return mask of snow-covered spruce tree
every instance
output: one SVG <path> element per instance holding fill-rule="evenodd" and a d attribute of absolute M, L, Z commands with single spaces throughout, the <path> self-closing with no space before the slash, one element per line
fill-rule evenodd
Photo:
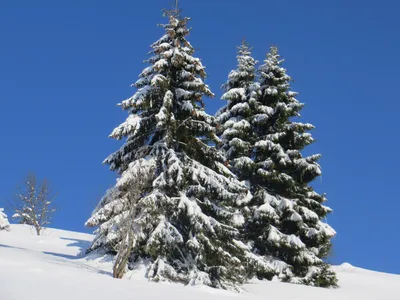
<path fill-rule="evenodd" d="M 4 230 L 9 231 L 10 229 L 10 225 L 7 216 L 4 212 L 4 209 L 2 208 L 0 208 L 0 230 Z"/>
<path fill-rule="evenodd" d="M 98 225 L 97 235 L 89 251 L 99 249 L 115 255 L 121 249 L 120 244 L 131 240 L 129 262 L 131 268 L 142 259 L 149 262 L 146 276 L 153 281 L 171 280 L 191 284 L 202 283 L 213 287 L 230 288 L 243 281 L 246 276 L 246 260 L 253 255 L 244 244 L 238 241 L 238 230 L 234 227 L 242 225 L 243 218 L 235 207 L 237 202 L 249 198 L 246 188 L 237 181 L 222 163 L 223 159 L 211 144 L 217 141 L 214 118 L 205 113 L 202 96 L 214 96 L 203 80 L 207 74 L 199 58 L 193 57 L 194 49 L 186 38 L 191 29 L 186 28 L 189 18 L 180 17 L 178 11 L 166 12 L 170 22 L 162 26 L 167 33 L 152 45 L 151 57 L 146 61 L 151 65 L 145 68 L 134 85 L 138 89 L 134 95 L 120 104 L 129 114 L 128 119 L 112 132 L 111 137 L 117 139 L 127 139 L 122 147 L 104 161 L 120 175 L 116 185 L 107 192 L 85 225 L 93 227 Z M 131 225 L 132 234 L 124 230 L 128 221 Z"/>
<path fill-rule="evenodd" d="M 286 281 L 324 287 L 335 286 L 337 282 L 336 276 L 323 260 L 329 253 L 331 245 L 331 238 L 335 235 L 335 231 L 322 221 L 331 210 L 322 203 L 326 201 L 325 195 L 316 193 L 310 184 L 314 179 L 321 175 L 321 170 L 318 162 L 319 154 L 303 157 L 301 151 L 314 140 L 308 130 L 314 129 L 313 125 L 296 122 L 292 119 L 300 116 L 300 112 L 303 106 L 296 98 L 297 93 L 291 91 L 290 86 L 291 79 L 286 73 L 276 47 L 271 47 L 264 64 L 259 68 L 260 92 L 259 103 L 263 106 L 268 107 L 266 117 L 254 119 L 252 131 L 259 137 L 253 152 L 256 169 L 252 183 L 258 186 L 259 190 L 254 199 L 255 208 L 253 217 L 248 228 L 248 237 L 255 242 L 255 247 L 260 254 L 273 255 L 290 265 L 292 270 L 283 277 Z"/>
<path fill-rule="evenodd" d="M 237 69 L 230 72 L 228 77 L 228 81 L 222 86 L 225 91 L 222 97 L 223 100 L 227 100 L 228 104 L 222 108 L 217 113 L 217 118 L 220 123 L 219 132 L 221 136 L 221 148 L 226 156 L 229 168 L 237 175 L 240 180 L 244 181 L 252 193 L 257 196 L 257 200 L 253 199 L 251 203 L 243 203 L 242 210 L 247 219 L 252 219 L 254 215 L 250 204 L 256 201 L 257 203 L 261 200 L 266 201 L 272 198 L 265 189 L 260 188 L 255 180 L 254 176 L 256 165 L 254 161 L 254 152 L 255 144 L 258 140 L 257 132 L 254 131 L 254 123 L 258 126 L 265 124 L 265 120 L 272 115 L 273 109 L 267 106 L 261 105 L 258 101 L 260 93 L 260 85 L 255 81 L 256 73 L 256 61 L 251 54 L 251 49 L 247 43 L 243 42 L 238 48 L 238 53 L 237 58 L 238 64 Z M 281 276 L 290 267 L 279 259 L 263 250 L 262 255 L 264 260 L 269 262 L 270 268 L 260 268 L 258 261 L 253 263 L 252 270 L 257 277 L 271 280 L 276 275 Z M 278 214 L 274 212 L 273 208 L 269 206 L 270 214 L 261 214 L 264 223 L 273 224 L 278 218 Z M 249 229 L 246 225 L 243 227 L 245 244 L 253 241 L 247 237 L 254 238 L 252 234 L 248 234 Z"/>
<path fill-rule="evenodd" d="M 233 70 L 229 73 L 228 80 L 222 87 L 226 92 L 222 95 L 222 100 L 227 100 L 228 104 L 222 108 L 217 113 L 218 120 L 221 124 L 220 130 L 222 142 L 221 148 L 224 152 L 231 168 L 240 180 L 248 180 L 253 171 L 254 164 L 250 156 L 252 147 L 255 140 L 255 135 L 253 134 L 249 120 L 254 115 L 254 103 L 257 89 L 254 84 L 256 60 L 251 55 L 251 50 L 248 43 L 244 42 L 238 48 L 238 56 L 237 54 L 238 65 L 237 69 Z"/>

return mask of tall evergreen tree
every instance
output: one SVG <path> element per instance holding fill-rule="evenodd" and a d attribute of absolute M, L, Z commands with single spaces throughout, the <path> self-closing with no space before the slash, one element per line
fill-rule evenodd
<path fill-rule="evenodd" d="M 220 123 L 221 147 L 226 156 L 229 168 L 237 175 L 239 179 L 245 182 L 251 192 L 257 195 L 257 199 L 272 198 L 265 189 L 260 190 L 260 187 L 256 181 L 254 175 L 256 168 L 254 153 L 255 145 L 259 139 L 254 127 L 265 125 L 265 120 L 272 116 L 273 108 L 263 105 L 259 102 L 260 86 L 256 80 L 256 66 L 257 62 L 252 56 L 250 47 L 245 41 L 238 48 L 237 60 L 238 64 L 237 69 L 233 70 L 229 73 L 228 80 L 222 87 L 225 91 L 222 97 L 223 100 L 227 100 L 228 104 L 222 108 L 217 113 L 217 118 Z M 252 267 L 255 275 L 261 278 L 266 278 L 271 280 L 276 275 L 281 276 L 285 273 L 289 266 L 279 259 L 263 250 L 262 255 L 264 259 L 270 262 L 271 268 L 260 268 L 256 265 Z M 269 214 L 261 213 L 262 217 L 264 223 L 269 224 L 278 219 L 278 215 L 271 206 Z M 243 203 L 242 210 L 247 219 L 253 218 L 254 212 L 250 210 L 249 203 Z M 245 225 L 243 229 L 245 243 L 252 242 L 253 234 L 248 234 L 249 228 Z M 252 199 L 252 203 L 256 200 Z M 260 214 L 260 210 L 256 213 Z"/>
<path fill-rule="evenodd" d="M 146 274 L 149 279 L 155 281 L 165 280 L 178 281 L 188 284 L 202 283 L 214 287 L 228 288 L 242 282 L 246 276 L 245 262 L 252 255 L 244 244 L 238 241 L 238 231 L 235 227 L 243 225 L 244 219 L 235 207 L 237 202 L 249 198 L 246 187 L 236 180 L 223 164 L 223 157 L 212 146 L 218 139 L 215 133 L 215 119 L 204 112 L 203 96 L 214 96 L 203 80 L 207 75 L 200 59 L 193 57 L 194 49 L 186 38 L 190 31 L 187 27 L 189 18 L 181 18 L 177 9 L 166 13 L 170 22 L 162 26 L 166 32 L 152 47 L 151 56 L 147 62 L 151 65 L 145 68 L 134 85 L 138 89 L 134 95 L 120 104 L 129 114 L 128 119 L 112 132 L 111 137 L 117 139 L 127 139 L 122 147 L 104 161 L 120 175 L 116 185 L 107 192 L 87 222 L 87 226 L 98 226 L 95 239 L 89 251 L 97 249 L 116 254 L 122 243 L 131 243 L 129 261 L 131 267 L 140 260 L 150 261 Z M 129 223 L 132 233 L 124 234 L 124 225 Z"/>
<path fill-rule="evenodd" d="M 255 184 L 260 187 L 259 192 L 256 196 L 254 215 L 248 231 L 249 235 L 255 242 L 255 248 L 262 254 L 272 254 L 290 265 L 292 274 L 286 274 L 285 280 L 324 287 L 335 286 L 337 281 L 336 277 L 323 260 L 329 253 L 331 245 L 330 239 L 336 234 L 331 227 L 322 221 L 332 209 L 322 205 L 326 200 L 325 196 L 315 192 L 310 183 L 321 174 L 321 169 L 318 163 L 319 154 L 303 157 L 300 151 L 315 141 L 309 132 L 314 125 L 297 122 L 293 118 L 300 117 L 300 112 L 303 106 L 296 98 L 297 93 L 290 90 L 290 79 L 282 65 L 283 61 L 280 57 L 276 47 L 271 47 L 264 64 L 259 68 L 260 82 L 260 104 L 270 108 L 270 115 L 265 119 L 265 123 L 254 126 L 253 130 L 259 138 L 255 145 L 254 152 L 254 161 L 256 165 L 254 176 Z M 273 196 L 262 197 L 268 194 Z"/>
<path fill-rule="evenodd" d="M 253 162 L 249 156 L 255 139 L 249 119 L 253 116 L 257 89 L 254 84 L 256 60 L 251 55 L 251 50 L 248 43 L 244 42 L 238 48 L 238 53 L 237 57 L 238 63 L 237 69 L 233 70 L 229 73 L 228 80 L 222 87 L 225 92 L 222 96 L 222 100 L 227 100 L 229 103 L 217 112 L 217 117 L 222 126 L 220 127 L 222 143 L 222 148 L 229 162 L 230 166 L 237 176 L 242 180 L 248 180 L 252 172 Z"/>
<path fill-rule="evenodd" d="M 275 273 L 281 280 L 320 286 L 336 285 L 336 277 L 322 260 L 329 252 L 331 238 L 335 233 L 331 227 L 321 221 L 331 210 L 322 204 L 326 200 L 324 195 L 320 195 L 313 190 L 309 183 L 322 173 L 317 162 L 319 155 L 302 158 L 301 151 L 304 147 L 312 143 L 313 139 L 308 132 L 314 126 L 295 122 L 291 119 L 298 116 L 303 105 L 296 100 L 296 93 L 290 90 L 290 78 L 281 66 L 283 62 L 277 52 L 277 48 L 273 47 L 259 70 L 259 76 L 255 81 L 255 60 L 251 57 L 248 45 L 243 45 L 239 48 L 238 59 L 238 69 L 230 73 L 228 82 L 224 86 L 226 93 L 222 96 L 229 103 L 217 115 L 221 124 L 222 148 L 225 152 L 231 169 L 241 180 L 245 180 L 253 195 L 252 201 L 242 209 L 248 219 L 244 232 L 244 241 L 252 243 L 255 252 L 275 262 L 278 267 L 267 272 L 255 273 L 261 278 L 271 279 Z"/>

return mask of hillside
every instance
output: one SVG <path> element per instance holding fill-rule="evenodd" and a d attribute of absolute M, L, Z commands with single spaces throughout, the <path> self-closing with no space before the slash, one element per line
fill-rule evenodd
<path fill-rule="evenodd" d="M 260 299 L 293 300 L 329 300 L 333 299 L 348 300 L 375 300 L 380 299 L 384 300 L 399 299 L 400 291 L 400 276 L 376 272 L 357 268 L 347 264 L 335 267 L 340 281 L 340 289 L 323 289 L 273 282 L 255 282 L 244 286 L 244 291 L 239 294 L 200 286 L 190 287 L 168 283 L 150 283 L 143 276 L 140 269 L 127 274 L 132 280 L 116 280 L 111 277 L 112 263 L 108 257 L 84 257 L 80 254 L 82 250 L 88 247 L 93 236 L 86 234 L 53 229 L 46 229 L 41 237 L 36 237 L 30 227 L 22 225 L 12 225 L 12 232 L 0 231 L 0 300 L 72 300 L 87 299 L 105 300 L 116 299 L 121 300 L 136 299 L 140 300 L 165 298 L 170 299 L 184 299 L 199 300 L 207 297 L 208 300 L 241 299 L 245 300 Z"/>

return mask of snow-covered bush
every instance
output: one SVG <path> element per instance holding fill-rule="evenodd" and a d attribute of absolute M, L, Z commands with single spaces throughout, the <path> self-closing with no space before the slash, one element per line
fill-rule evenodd
<path fill-rule="evenodd" d="M 6 214 L 4 213 L 4 209 L 2 208 L 0 208 L 0 230 L 8 230 L 6 231 L 10 230 L 10 225 Z"/>

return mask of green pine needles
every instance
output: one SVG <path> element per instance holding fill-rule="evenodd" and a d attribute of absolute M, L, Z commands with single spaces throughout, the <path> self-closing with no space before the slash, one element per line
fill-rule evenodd
<path fill-rule="evenodd" d="M 297 93 L 290 90 L 291 79 L 286 73 L 276 47 L 272 47 L 263 64 L 255 72 L 254 63 L 248 45 L 244 44 L 238 50 L 238 69 L 230 73 L 228 82 L 224 86 L 226 91 L 223 98 L 229 101 L 227 106 L 220 110 L 218 118 L 221 123 L 222 150 L 226 153 L 231 169 L 241 180 L 245 180 L 253 196 L 252 202 L 244 208 L 247 214 L 244 236 L 245 242 L 253 244 L 253 251 L 262 255 L 272 256 L 286 263 L 289 267 L 278 276 L 284 281 L 327 287 L 336 285 L 337 280 L 334 274 L 323 260 L 329 253 L 331 239 L 336 232 L 328 225 L 322 221 L 331 210 L 322 203 L 326 201 L 325 195 L 317 194 L 309 184 L 317 177 L 321 175 L 321 169 L 317 162 L 321 155 L 302 156 L 301 151 L 314 141 L 309 131 L 314 128 L 311 124 L 304 124 L 292 119 L 300 118 L 300 112 L 303 106 L 296 98 Z M 259 278 L 270 277 L 274 274 L 258 274 Z"/>
<path fill-rule="evenodd" d="M 238 290 L 241 284 L 254 277 L 325 287 L 336 286 L 338 280 L 323 259 L 328 255 L 335 231 L 322 221 L 331 210 L 323 204 L 326 200 L 325 196 L 314 191 L 310 183 L 322 173 L 317 161 L 321 155 L 302 156 L 302 150 L 314 141 L 309 132 L 314 126 L 297 122 L 303 105 L 296 98 L 297 94 L 290 89 L 290 78 L 286 73 L 276 47 L 272 47 L 263 64 L 257 70 L 257 62 L 251 55 L 251 47 L 245 42 L 238 48 L 238 68 L 231 72 L 223 88 L 225 92 L 222 98 L 229 102 L 214 117 L 205 112 L 203 97 L 214 97 L 209 87 L 205 84 L 206 72 L 201 60 L 194 56 L 195 50 L 187 39 L 190 30 L 187 26 L 190 19 L 181 17 L 178 7 L 166 13 L 169 22 L 162 26 L 165 31 L 164 35 L 154 43 L 146 67 L 133 85 L 136 89 L 135 94 L 119 105 L 128 113 L 127 119 L 111 133 L 110 138 L 125 140 L 123 146 L 104 161 L 119 175 L 116 185 L 105 194 L 85 225 L 96 228 L 96 237 L 89 250 L 117 255 L 115 276 L 119 278 L 128 270 L 139 264 L 146 264 L 146 277 L 153 281 L 173 281 L 188 284 L 204 284 L 212 287 Z"/>

